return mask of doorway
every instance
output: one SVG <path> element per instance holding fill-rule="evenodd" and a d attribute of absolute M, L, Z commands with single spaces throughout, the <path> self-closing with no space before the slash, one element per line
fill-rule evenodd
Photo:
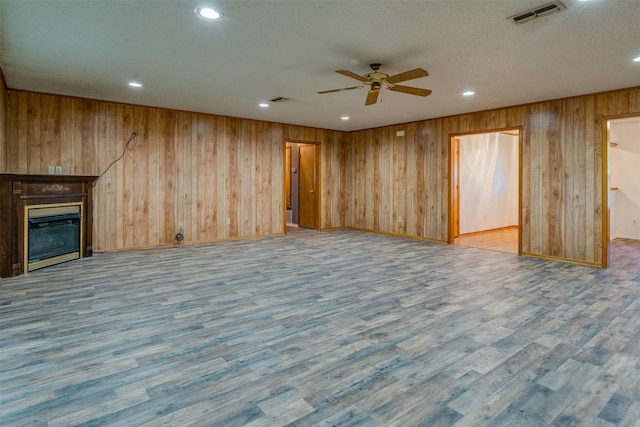
<path fill-rule="evenodd" d="M 521 135 L 520 128 L 487 132 L 456 135 L 452 136 L 450 144 L 451 174 L 449 243 L 519 254 L 521 250 L 520 234 L 520 157 Z"/>
<path fill-rule="evenodd" d="M 285 232 L 293 230 L 298 227 L 310 229 L 316 229 L 318 224 L 318 169 L 318 145 L 311 142 L 286 141 L 285 146 L 285 201 L 286 217 Z"/>
<path fill-rule="evenodd" d="M 608 230 L 608 234 L 605 238 L 608 242 L 604 245 L 603 266 L 608 267 L 614 253 L 610 254 L 611 244 L 630 247 L 639 247 L 640 237 L 640 172 L 638 168 L 640 161 L 640 141 L 638 137 L 640 133 L 640 116 L 607 119 L 606 144 L 606 164 L 607 170 L 602 175 L 609 181 L 603 185 L 608 197 L 604 199 L 608 207 L 608 222 L 603 229 Z M 613 262 L 617 262 L 614 257 Z"/>

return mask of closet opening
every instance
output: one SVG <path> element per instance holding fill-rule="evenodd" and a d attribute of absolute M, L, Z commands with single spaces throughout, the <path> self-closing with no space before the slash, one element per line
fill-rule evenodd
<path fill-rule="evenodd" d="M 606 233 L 603 248 L 603 267 L 630 262 L 637 262 L 640 257 L 640 170 L 638 166 L 640 162 L 640 116 L 630 116 L 632 117 L 612 118 L 606 121 L 605 144 L 603 151 L 605 162 L 603 176 L 605 180 L 603 184 L 604 190 L 603 201 L 608 208 L 603 229 Z"/>

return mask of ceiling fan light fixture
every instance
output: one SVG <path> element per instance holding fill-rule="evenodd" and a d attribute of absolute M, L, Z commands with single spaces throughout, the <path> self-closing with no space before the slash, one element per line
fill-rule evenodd
<path fill-rule="evenodd" d="M 382 88 L 396 92 L 425 97 L 431 94 L 432 90 L 397 84 L 402 82 L 428 76 L 428 72 L 420 68 L 417 68 L 390 76 L 388 74 L 379 72 L 380 63 L 372 63 L 370 65 L 372 72 L 362 76 L 348 70 L 336 70 L 336 73 L 352 78 L 361 82 L 360 86 L 349 87 L 316 92 L 319 94 L 324 94 L 345 91 L 369 87 L 365 102 L 365 106 L 377 103 L 380 92 Z"/>
<path fill-rule="evenodd" d="M 346 116 L 341 116 L 341 120 L 344 121 L 348 121 L 350 118 L 351 117 L 344 115 Z"/>
<path fill-rule="evenodd" d="M 136 81 L 132 81 L 128 83 L 129 86 L 135 88 L 141 88 L 142 86 L 142 84 Z"/>
<path fill-rule="evenodd" d="M 640 56 L 636 57 L 631 61 L 636 62 L 640 62 Z"/>
<path fill-rule="evenodd" d="M 260 104 L 259 102 L 259 107 L 264 108 L 268 108 L 269 106 L 269 104 L 265 102 L 261 102 Z"/>
<path fill-rule="evenodd" d="M 209 7 L 203 7 L 201 8 L 196 8 L 195 11 L 196 14 L 201 17 L 210 20 L 214 20 L 219 19 L 222 15 L 221 13 Z"/>
<path fill-rule="evenodd" d="M 475 92 L 471 90 L 468 90 L 464 92 L 461 94 L 464 96 L 472 96 L 476 93 Z"/>

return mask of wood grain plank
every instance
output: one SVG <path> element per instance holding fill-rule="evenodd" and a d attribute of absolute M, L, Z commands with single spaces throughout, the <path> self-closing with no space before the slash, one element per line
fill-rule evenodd
<path fill-rule="evenodd" d="M 12 91 L 7 91 L 6 116 L 6 123 L 5 156 L 5 163 L 2 170 L 8 173 L 19 171 L 19 152 L 18 147 L 20 146 L 18 142 L 19 140 L 19 117 L 18 100 L 19 96 L 18 92 Z M 11 143 L 11 141 L 15 141 L 17 143 Z"/>
<path fill-rule="evenodd" d="M 41 98 L 41 108 L 42 120 L 41 124 L 42 130 L 40 135 L 42 147 L 42 155 L 39 168 L 41 173 L 46 173 L 49 165 L 58 166 L 62 167 L 62 173 L 69 174 L 70 170 L 63 167 L 61 157 L 61 101 L 60 97 L 50 95 Z"/>
<path fill-rule="evenodd" d="M 159 110 L 155 108 L 150 109 L 146 109 L 147 117 L 147 126 L 145 130 L 149 136 L 147 140 L 148 147 L 147 162 L 147 202 L 146 200 L 147 233 L 144 239 L 144 245 L 148 245 L 155 246 L 160 244 L 159 238 L 161 225 L 164 221 L 160 222 L 161 203 L 164 193 L 161 193 L 159 186 L 161 178 L 159 174 L 160 164 L 159 154 L 161 150 L 159 144 L 159 136 L 160 130 L 158 121 L 159 117 Z"/>
<path fill-rule="evenodd" d="M 27 172 L 31 174 L 49 173 L 42 168 L 42 98 L 36 94 L 28 92 L 27 96 L 26 115 L 25 120 L 27 129 L 26 130 L 27 137 L 26 140 L 26 150 Z"/>
<path fill-rule="evenodd" d="M 5 172 L 7 169 L 8 148 L 7 139 L 8 132 L 7 131 L 8 107 L 7 108 L 8 98 L 7 89 L 2 71 L 0 71 L 0 172 Z"/>

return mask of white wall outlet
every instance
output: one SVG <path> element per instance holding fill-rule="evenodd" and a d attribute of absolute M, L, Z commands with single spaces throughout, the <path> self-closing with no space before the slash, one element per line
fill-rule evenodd
<path fill-rule="evenodd" d="M 183 223 L 179 223 L 178 229 L 181 231 L 185 229 L 184 228 Z"/>
<path fill-rule="evenodd" d="M 55 172 L 55 167 L 51 165 L 49 166 L 48 167 L 48 173 L 50 174 L 54 174 Z"/>
<path fill-rule="evenodd" d="M 229 225 L 231 224 L 231 219 L 229 218 L 226 219 L 226 224 Z"/>
<path fill-rule="evenodd" d="M 396 136 L 401 137 L 405 136 L 405 130 L 400 130 L 396 131 Z"/>
<path fill-rule="evenodd" d="M 398 216 L 398 222 L 401 223 L 403 222 L 403 218 L 400 216 Z"/>
<path fill-rule="evenodd" d="M 56 166 L 55 169 L 55 173 L 58 174 L 62 174 L 62 166 Z"/>

